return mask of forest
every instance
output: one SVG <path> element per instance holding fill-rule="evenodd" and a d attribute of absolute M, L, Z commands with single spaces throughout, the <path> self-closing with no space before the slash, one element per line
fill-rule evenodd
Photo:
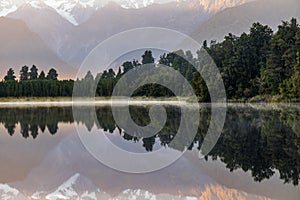
<path fill-rule="evenodd" d="M 68 96 L 72 96 L 73 90 L 74 80 L 58 80 L 58 74 L 56 70 L 51 68 L 46 76 L 45 71 L 38 73 L 38 69 L 34 64 L 30 69 L 26 65 L 21 68 L 19 80 L 16 80 L 15 71 L 11 67 L 7 72 L 7 74 L 2 82 L 0 82 L 0 97 L 47 97 Z"/>
<path fill-rule="evenodd" d="M 258 23 L 254 23 L 250 29 L 249 33 L 244 33 L 239 36 L 229 33 L 222 42 L 212 41 L 203 41 L 203 47 L 213 59 L 220 71 L 225 87 L 228 101 L 299 101 L 300 97 L 300 27 L 296 19 L 293 18 L 289 21 L 282 21 L 282 24 L 278 26 L 278 30 L 275 33 L 269 26 Z M 155 59 L 150 50 L 146 50 L 140 60 L 125 61 L 117 70 L 109 69 L 98 73 L 95 77 L 89 70 L 83 79 L 71 80 L 58 80 L 58 74 L 56 70 L 52 68 L 46 75 L 44 71 L 38 73 L 38 69 L 34 64 L 30 69 L 26 65 L 21 68 L 20 75 L 17 79 L 14 71 L 11 67 L 4 78 L 0 83 L 0 97 L 49 97 L 72 96 L 73 89 L 75 82 L 82 91 L 86 91 L 86 95 L 91 92 L 97 96 L 103 96 L 107 97 L 111 96 L 115 85 L 122 76 L 130 70 L 143 64 L 155 63 L 165 65 L 179 71 L 189 82 L 192 86 L 200 102 L 210 102 L 210 97 L 206 85 L 199 72 L 193 67 L 199 63 L 200 57 L 194 57 L 190 51 L 184 52 L 181 50 L 161 55 L 159 59 Z M 134 96 L 170 97 L 175 95 L 168 89 L 156 84 L 143 86 L 134 92 Z M 192 63 L 186 61 L 192 59 Z"/>

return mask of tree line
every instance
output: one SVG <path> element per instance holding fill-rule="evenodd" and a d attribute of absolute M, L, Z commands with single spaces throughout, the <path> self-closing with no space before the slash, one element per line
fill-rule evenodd
<path fill-rule="evenodd" d="M 58 74 L 56 70 L 52 67 L 46 75 L 44 71 L 38 72 L 38 68 L 34 64 L 30 69 L 26 65 L 21 68 L 19 80 L 16 79 L 15 73 L 13 69 L 11 68 L 8 70 L 4 80 L 0 82 L 0 97 L 45 97 L 68 96 L 72 96 L 74 81 L 72 80 L 58 80 Z"/>
<path fill-rule="evenodd" d="M 256 101 L 264 101 L 300 100 L 300 28 L 295 17 L 289 21 L 283 21 L 275 33 L 269 26 L 258 23 L 254 23 L 250 28 L 249 33 L 244 33 L 239 36 L 228 34 L 222 42 L 211 41 L 209 45 L 207 41 L 203 41 L 203 47 L 213 59 L 221 73 L 225 87 L 228 99 L 245 101 L 249 100 Z M 196 58 L 190 51 L 185 52 L 179 49 L 179 51 L 163 54 L 155 61 L 151 51 L 146 51 L 142 56 L 141 61 L 136 60 L 124 62 L 116 73 L 113 69 L 108 69 L 97 75 L 95 80 L 99 80 L 96 90 L 96 95 L 101 96 L 111 96 L 114 86 L 121 77 L 130 70 L 135 68 L 143 64 L 150 64 L 155 62 L 172 68 L 178 71 L 189 81 L 198 97 L 200 102 L 206 102 L 210 101 L 210 96 L 205 83 L 200 74 L 193 66 L 200 68 L 202 54 L 199 51 Z M 140 96 L 169 97 L 175 95 L 169 90 L 159 85 L 151 84 L 139 88 L 134 94 L 134 96 Z M 93 77 L 88 73 L 85 79 L 91 81 Z M 180 83 L 177 87 L 181 87 Z M 174 84 L 177 84 L 175 79 Z"/>
<path fill-rule="evenodd" d="M 250 34 L 243 33 L 239 37 L 229 33 L 225 38 L 223 42 L 218 43 L 212 40 L 209 48 L 206 41 L 202 44 L 212 57 L 221 71 L 227 94 L 229 99 L 248 99 L 252 98 L 263 99 L 269 96 L 275 97 L 278 99 L 300 99 L 300 28 L 295 17 L 289 21 L 284 21 L 278 26 L 278 30 L 274 33 L 272 29 L 259 23 L 254 23 L 250 29 Z"/>
<path fill-rule="evenodd" d="M 203 47 L 212 58 L 219 69 L 225 86 L 227 97 L 230 100 L 238 100 L 245 101 L 249 100 L 256 101 L 283 101 L 300 100 L 300 27 L 296 19 L 294 17 L 289 21 L 283 21 L 275 33 L 269 26 L 258 23 L 254 23 L 250 28 L 249 33 L 243 33 L 239 36 L 229 33 L 222 42 L 211 41 L 209 45 L 207 41 L 203 41 Z M 201 55 L 200 50 L 195 58 L 190 51 L 177 50 L 179 51 L 163 54 L 156 62 L 177 70 L 189 81 L 198 97 L 200 102 L 206 102 L 210 101 L 210 96 L 206 85 L 200 74 L 194 67 L 201 68 Z M 142 56 L 141 62 L 136 60 L 124 62 L 116 74 L 112 68 L 102 73 L 96 90 L 98 96 L 110 96 L 117 81 L 127 72 L 142 64 L 154 63 L 155 61 L 151 51 L 146 51 Z M 133 95 L 140 96 L 152 96 L 156 97 L 163 96 L 174 96 L 172 92 L 166 88 L 155 84 L 142 86 Z"/>
<path fill-rule="evenodd" d="M 209 45 L 207 41 L 203 41 L 203 47 L 213 59 L 220 71 L 226 90 L 227 98 L 231 100 L 251 100 L 255 101 L 268 100 L 300 100 L 300 27 L 295 18 L 288 21 L 283 21 L 275 34 L 269 26 L 258 23 L 254 23 L 250 29 L 249 33 L 244 33 L 239 36 L 229 33 L 222 42 L 211 41 Z M 143 64 L 158 63 L 172 68 L 178 71 L 189 81 L 198 97 L 200 102 L 207 102 L 211 100 L 205 83 L 200 74 L 193 66 L 200 65 L 201 56 L 198 51 L 198 57 L 194 57 L 190 51 L 185 52 L 181 50 L 161 55 L 159 59 L 155 60 L 150 50 L 146 50 L 142 56 L 141 60 L 125 61 L 116 71 L 112 68 L 99 73 L 95 77 L 89 70 L 84 78 L 75 80 L 57 80 L 58 75 L 55 69 L 50 69 L 47 75 L 42 71 L 39 75 L 36 65 L 29 70 L 27 66 L 21 68 L 19 81 L 16 80 L 13 69 L 9 69 L 4 79 L 0 84 L 0 97 L 11 96 L 15 97 L 26 96 L 71 96 L 75 82 L 77 86 L 82 92 L 81 96 L 87 96 L 92 93 L 96 96 L 111 96 L 115 85 L 122 76 L 129 71 Z M 134 96 L 170 97 L 174 95 L 171 91 L 157 84 L 149 84 L 142 87 L 135 91 Z M 177 87 L 182 87 L 179 83 Z"/>

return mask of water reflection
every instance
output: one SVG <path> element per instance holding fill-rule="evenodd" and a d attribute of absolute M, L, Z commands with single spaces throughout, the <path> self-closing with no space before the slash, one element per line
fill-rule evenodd
<path fill-rule="evenodd" d="M 11 108 L 0 108 L 0 113 L 2 113 L 0 116 L 0 123 L 3 124 L 9 135 L 15 135 L 15 130 L 17 125 L 20 124 L 20 132 L 24 138 L 31 137 L 35 139 L 39 133 L 44 132 L 47 127 L 49 132 L 53 135 L 57 133 L 58 129 L 58 122 L 70 123 L 74 123 L 72 112 L 72 107 L 40 107 L 24 108 L 20 107 L 16 108 L 9 107 Z"/>
<path fill-rule="evenodd" d="M 298 186 L 300 177 L 300 108 L 297 106 L 279 106 L 275 108 L 263 107 L 259 105 L 249 106 L 234 105 L 228 107 L 227 116 L 223 132 L 216 145 L 205 159 L 221 160 L 231 172 L 240 169 L 244 171 L 250 171 L 254 180 L 259 182 L 273 176 L 276 170 L 279 170 L 280 178 L 286 183 L 290 183 Z M 153 151 L 155 145 L 172 148 L 168 145 L 176 133 L 180 123 L 180 107 L 166 106 L 168 119 L 164 127 L 157 135 L 147 138 L 142 138 L 137 134 L 133 136 L 125 132 L 117 126 L 113 118 L 111 107 L 107 106 L 96 107 L 96 116 L 92 107 L 81 107 L 76 122 L 73 117 L 72 107 L 45 107 L 23 108 L 0 108 L 0 113 L 5 113 L 0 116 L 0 122 L 5 128 L 8 134 L 12 136 L 18 133 L 16 128 L 19 124 L 21 134 L 23 138 L 36 138 L 47 129 L 50 134 L 55 135 L 59 128 L 60 123 L 75 123 L 82 124 L 90 131 L 94 128 L 100 129 L 107 133 L 113 134 L 118 133 L 121 138 L 134 144 L 141 144 L 146 151 Z M 187 148 L 190 150 L 197 149 L 199 150 L 209 125 L 211 112 L 209 106 L 203 106 L 200 111 L 200 124 L 198 132 L 193 143 Z M 149 107 L 145 106 L 131 106 L 130 110 L 132 118 L 138 125 L 143 126 L 147 125 L 151 121 L 148 115 Z"/>

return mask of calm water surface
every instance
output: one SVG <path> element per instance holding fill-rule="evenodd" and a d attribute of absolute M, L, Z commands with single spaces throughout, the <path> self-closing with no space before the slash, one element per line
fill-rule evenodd
<path fill-rule="evenodd" d="M 165 106 L 168 118 L 164 128 L 155 136 L 148 138 L 142 138 L 138 134 L 133 136 L 125 132 L 116 125 L 110 106 L 96 106 L 96 116 L 92 107 L 80 107 L 81 115 L 74 120 L 72 107 L 0 107 L 0 198 L 5 199 L 131 199 L 258 199 L 299 199 L 300 195 L 300 105 L 276 105 L 256 104 L 250 105 L 234 104 L 228 106 L 226 120 L 223 131 L 215 147 L 205 159 L 198 159 L 198 152 L 205 136 L 210 120 L 211 111 L 208 105 L 202 106 L 200 110 L 200 126 L 193 143 L 182 157 L 173 164 L 159 171 L 138 175 L 124 173 L 116 171 L 102 164 L 89 154 L 81 142 L 75 128 L 85 129 L 92 134 L 104 134 L 116 145 L 125 150 L 137 153 L 155 151 L 161 148 L 168 148 L 179 153 L 182 149 L 173 148 L 168 145 L 176 133 L 180 123 L 181 109 L 175 106 Z M 140 126 L 144 126 L 150 123 L 148 106 L 130 106 L 131 118 Z"/>

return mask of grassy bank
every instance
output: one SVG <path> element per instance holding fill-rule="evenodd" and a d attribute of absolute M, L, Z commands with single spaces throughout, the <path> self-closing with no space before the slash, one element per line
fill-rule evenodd
<path fill-rule="evenodd" d="M 278 95 L 273 96 L 269 95 L 261 95 L 250 98 L 245 102 L 254 103 L 258 103 L 262 102 L 269 103 L 299 103 L 300 101 L 300 99 L 293 98 L 289 98 L 284 96 Z"/>
<path fill-rule="evenodd" d="M 72 97 L 18 97 L 20 98 L 14 97 L 2 97 L 1 99 L 0 97 L 0 102 L 32 102 L 43 102 L 60 101 L 68 101 L 72 100 Z"/>
<path fill-rule="evenodd" d="M 230 103 L 299 103 L 300 99 L 292 99 L 280 96 L 260 95 L 261 96 L 256 96 L 249 99 L 228 99 L 227 102 Z M 71 97 L 18 97 L 20 98 L 12 97 L 5 97 L 7 98 L 2 97 L 1 99 L 0 97 L 0 102 L 58 102 L 71 101 L 74 99 Z M 179 100 L 175 97 L 148 97 L 143 96 L 139 97 L 132 97 L 131 100 L 146 101 L 177 101 Z M 111 99 L 111 97 L 95 97 L 95 101 L 107 101 Z M 180 100 L 188 102 L 192 102 L 190 98 L 180 98 Z M 90 100 L 92 99 L 88 98 L 80 97 L 79 100 Z M 117 99 L 125 99 L 121 97 Z"/>
<path fill-rule="evenodd" d="M 71 97 L 18 97 L 20 98 L 14 97 L 2 97 L 1 99 L 0 97 L 0 102 L 56 102 L 71 101 L 74 99 Z M 153 100 L 158 101 L 175 101 L 178 99 L 175 97 L 171 97 L 167 98 L 161 97 L 157 98 L 149 97 L 133 97 L 130 99 L 134 100 L 149 101 Z M 111 99 L 111 97 L 95 97 L 95 100 L 98 101 L 106 101 Z M 84 100 L 91 100 L 90 98 L 80 97 L 77 99 Z M 121 97 L 120 97 L 119 99 L 125 99 Z M 188 100 L 186 99 L 181 99 L 184 100 Z"/>

